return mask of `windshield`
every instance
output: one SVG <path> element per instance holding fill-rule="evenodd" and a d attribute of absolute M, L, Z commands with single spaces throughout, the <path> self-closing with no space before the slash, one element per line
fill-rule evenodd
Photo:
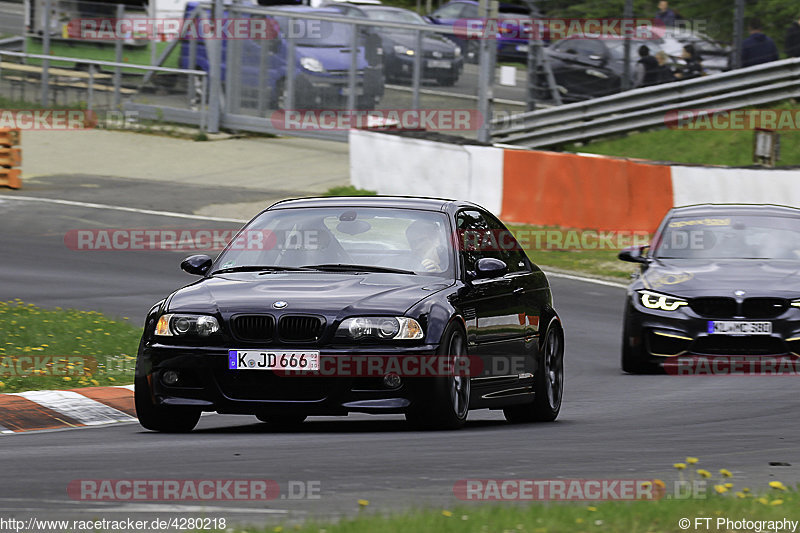
<path fill-rule="evenodd" d="M 655 256 L 660 259 L 781 259 L 800 260 L 800 218 L 777 216 L 763 216 L 751 215 L 729 216 L 710 215 L 694 217 L 678 217 L 670 219 L 658 241 Z"/>
<path fill-rule="evenodd" d="M 231 244 L 216 261 L 215 270 L 238 269 L 249 267 L 272 267 L 293 268 L 320 265 L 354 265 L 404 270 L 418 274 L 454 277 L 452 247 L 448 245 L 449 226 L 445 214 L 430 211 L 380 208 L 352 208 L 340 207 L 272 210 L 262 213 L 243 230 L 242 237 Z"/>
<path fill-rule="evenodd" d="M 381 21 L 416 24 L 426 24 L 426 21 L 419 15 L 413 12 L 389 10 L 374 10 L 370 9 L 365 11 L 368 18 Z"/>

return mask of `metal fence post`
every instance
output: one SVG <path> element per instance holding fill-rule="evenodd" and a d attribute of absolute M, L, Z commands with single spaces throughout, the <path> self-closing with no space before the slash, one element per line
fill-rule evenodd
<path fill-rule="evenodd" d="M 631 41 L 629 33 L 627 31 L 624 37 L 624 46 L 623 59 L 624 63 L 623 68 L 622 90 L 628 90 L 632 88 L 631 69 Z M 626 22 L 631 20 L 633 17 L 633 0 L 626 0 L 624 8 L 624 18 Z"/>
<path fill-rule="evenodd" d="M 114 70 L 114 75 L 113 84 L 114 88 L 113 105 L 115 109 L 120 106 L 121 98 L 120 92 L 121 86 L 121 68 L 117 66 Z M 120 63 L 122 62 L 123 54 L 123 38 L 119 35 L 115 43 L 115 62 Z M 116 15 L 117 20 L 122 20 L 124 17 L 124 4 L 117 4 Z"/>
<path fill-rule="evenodd" d="M 478 110 L 481 117 L 481 125 L 478 132 L 478 140 L 482 142 L 491 142 L 491 130 L 494 69 L 494 59 L 496 52 L 495 34 L 484 35 L 479 47 Z M 481 0 L 480 15 L 486 20 L 490 19 L 493 13 L 497 13 L 497 0 Z"/>
<path fill-rule="evenodd" d="M 422 58 L 423 54 L 422 41 L 422 34 L 421 30 L 415 30 L 414 60 L 412 78 L 413 93 L 412 94 L 412 109 L 416 110 L 420 108 L 420 96 L 422 73 Z"/>
<path fill-rule="evenodd" d="M 358 53 L 359 33 L 359 27 L 354 23 L 351 24 L 352 32 L 350 46 L 351 50 L 350 59 L 350 65 L 348 75 L 348 84 L 347 109 L 352 111 L 356 109 L 357 97 L 357 77 L 358 61 L 359 57 Z"/>
<path fill-rule="evenodd" d="M 209 60 L 210 89 L 209 104 L 208 131 L 211 133 L 218 133 L 219 131 L 221 108 L 220 103 L 222 95 L 222 42 L 217 40 L 205 41 L 206 50 Z M 212 16 L 216 25 L 221 18 L 224 11 L 223 0 L 214 0 Z"/>
<path fill-rule="evenodd" d="M 45 4 L 43 40 L 43 55 L 50 55 L 50 35 L 51 13 L 51 0 L 45 0 Z M 49 60 L 45 58 L 42 62 L 41 89 L 40 102 L 42 106 L 47 106 L 49 98 Z"/>
<path fill-rule="evenodd" d="M 95 64 L 89 64 L 88 72 L 89 72 L 88 84 L 87 95 L 87 109 L 92 112 L 93 106 L 94 80 L 95 68 Z"/>
<path fill-rule="evenodd" d="M 744 37 L 744 0 L 735 0 L 734 24 L 733 33 L 733 51 L 731 68 L 736 69 L 741 68 L 742 64 L 742 44 Z"/>
<path fill-rule="evenodd" d="M 294 109 L 295 95 L 296 53 L 294 32 L 290 31 L 287 36 L 287 43 L 286 80 L 285 82 L 284 109 L 289 110 Z M 291 24 L 294 23 L 295 19 L 291 19 L 289 27 L 292 28 Z"/>

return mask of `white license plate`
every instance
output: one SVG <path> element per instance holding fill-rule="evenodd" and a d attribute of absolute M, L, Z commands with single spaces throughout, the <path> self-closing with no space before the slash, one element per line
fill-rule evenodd
<path fill-rule="evenodd" d="M 448 69 L 452 67 L 451 61 L 447 60 L 428 60 L 427 65 L 430 68 L 441 68 Z"/>
<path fill-rule="evenodd" d="M 228 368 L 232 370 L 287 370 L 314 371 L 319 370 L 320 351 L 268 351 L 246 350 L 229 350 L 229 363 Z"/>
<path fill-rule="evenodd" d="M 738 335 L 768 335 L 772 333 L 772 322 L 733 321 L 708 321 L 708 334 Z"/>
<path fill-rule="evenodd" d="M 528 45 L 516 45 L 516 51 L 521 52 L 527 52 L 528 50 Z"/>

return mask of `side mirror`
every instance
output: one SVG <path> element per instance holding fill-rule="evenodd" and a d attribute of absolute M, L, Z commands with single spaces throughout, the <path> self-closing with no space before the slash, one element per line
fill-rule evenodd
<path fill-rule="evenodd" d="M 183 260 L 180 265 L 182 270 L 193 275 L 205 275 L 211 267 L 213 260 L 207 255 L 200 254 L 191 256 Z"/>
<path fill-rule="evenodd" d="M 508 270 L 506 263 L 501 260 L 493 258 L 481 258 L 476 262 L 475 269 L 475 278 L 480 279 L 484 279 L 500 277 L 506 274 Z"/>
<path fill-rule="evenodd" d="M 642 246 L 640 247 L 631 247 L 621 250 L 618 255 L 618 259 L 623 261 L 646 264 L 652 260 L 647 255 L 647 250 L 649 250 L 649 246 Z"/>

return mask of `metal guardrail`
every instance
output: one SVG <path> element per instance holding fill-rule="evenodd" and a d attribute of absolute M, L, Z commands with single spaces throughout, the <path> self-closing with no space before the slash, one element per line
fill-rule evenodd
<path fill-rule="evenodd" d="M 493 131 L 491 139 L 495 142 L 532 148 L 545 147 L 623 133 L 666 124 L 667 113 L 687 109 L 732 109 L 778 101 L 790 98 L 800 97 L 800 57 L 778 61 L 695 79 L 642 88 L 600 98 L 520 114 L 493 123 L 494 126 L 515 125 Z"/>

